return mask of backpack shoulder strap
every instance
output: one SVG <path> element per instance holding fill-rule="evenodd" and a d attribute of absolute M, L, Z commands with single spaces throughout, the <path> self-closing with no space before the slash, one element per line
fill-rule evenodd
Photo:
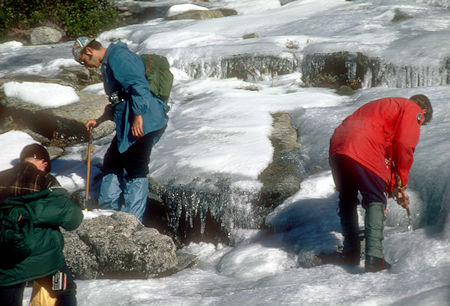
<path fill-rule="evenodd" d="M 148 59 L 149 64 L 147 68 L 146 69 L 144 74 L 146 75 L 150 69 L 151 67 L 152 62 L 151 61 L 150 56 L 151 55 L 147 54 L 146 55 Z"/>

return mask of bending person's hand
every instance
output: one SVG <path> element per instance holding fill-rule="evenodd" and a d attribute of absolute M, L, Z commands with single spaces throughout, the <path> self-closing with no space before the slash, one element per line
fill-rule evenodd
<path fill-rule="evenodd" d="M 403 186 L 396 189 L 396 193 L 397 193 L 395 198 L 398 204 L 404 208 L 406 209 L 409 207 L 410 201 L 408 194 L 406 193 L 407 185 Z"/>

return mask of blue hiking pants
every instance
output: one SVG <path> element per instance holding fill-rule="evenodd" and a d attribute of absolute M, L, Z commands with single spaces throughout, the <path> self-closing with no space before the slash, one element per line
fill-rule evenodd
<path fill-rule="evenodd" d="M 119 153 L 116 138 L 114 138 L 104 157 L 103 168 L 104 175 L 102 179 L 98 203 L 101 208 L 127 212 L 136 216 L 141 222 L 147 205 L 148 186 L 148 179 L 150 156 L 153 145 L 159 140 L 165 129 L 165 127 L 157 131 L 145 135 L 132 145 L 124 153 Z"/>

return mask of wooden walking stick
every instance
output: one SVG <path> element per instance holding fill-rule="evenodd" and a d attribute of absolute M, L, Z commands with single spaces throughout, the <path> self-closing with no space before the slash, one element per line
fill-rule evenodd
<path fill-rule="evenodd" d="M 90 177 L 90 165 L 91 161 L 92 141 L 92 135 L 90 129 L 89 132 L 89 138 L 87 152 L 87 171 L 86 188 L 85 201 L 84 206 L 84 210 L 86 211 L 89 209 L 87 209 L 89 197 L 89 193 Z"/>

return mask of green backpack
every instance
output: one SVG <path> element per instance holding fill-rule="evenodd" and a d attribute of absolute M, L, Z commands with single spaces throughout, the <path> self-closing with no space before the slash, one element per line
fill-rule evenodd
<path fill-rule="evenodd" d="M 171 89 L 173 84 L 173 75 L 170 71 L 170 66 L 168 61 L 166 57 L 155 54 L 142 54 L 141 57 L 145 67 L 145 75 L 148 82 L 150 86 L 150 91 L 167 104 L 169 100 L 170 94 Z"/>
<path fill-rule="evenodd" d="M 0 248 L 3 252 L 0 252 L 0 268 L 7 268 L 11 267 L 27 258 L 31 253 L 30 242 L 32 229 L 31 216 L 31 211 L 24 206 L 20 205 L 10 205 L 6 206 L 2 205 L 0 207 Z"/>

